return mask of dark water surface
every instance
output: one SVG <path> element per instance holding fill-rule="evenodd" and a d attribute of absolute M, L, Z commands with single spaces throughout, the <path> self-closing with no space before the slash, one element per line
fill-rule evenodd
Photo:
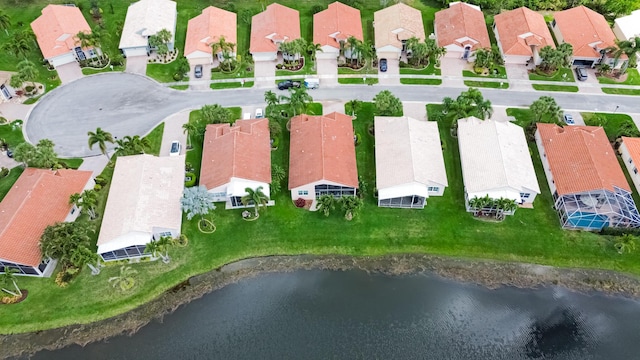
<path fill-rule="evenodd" d="M 354 271 L 299 271 L 291 273 L 266 274 L 228 286 L 180 308 L 161 323 L 154 322 L 143 328 L 133 337 L 122 336 L 84 347 L 74 346 L 51 352 L 39 352 L 33 359 L 474 359 L 640 359 L 640 302 L 597 294 L 588 296 L 574 293 L 562 288 L 547 288 L 531 290 L 508 288 L 490 290 L 479 286 L 454 282 L 429 275 L 391 276 Z"/>

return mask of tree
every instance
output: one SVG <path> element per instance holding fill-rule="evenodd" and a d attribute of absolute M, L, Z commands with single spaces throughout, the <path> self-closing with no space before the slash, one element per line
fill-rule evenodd
<path fill-rule="evenodd" d="M 208 124 L 229 123 L 232 122 L 231 116 L 231 112 L 226 108 L 218 104 L 212 105 L 204 105 L 201 109 L 201 116 L 205 126 Z"/>
<path fill-rule="evenodd" d="M 36 150 L 35 146 L 34 146 L 29 143 L 25 142 L 18 145 L 14 150 L 14 160 L 22 163 L 26 167 L 30 166 L 33 162 L 35 156 Z"/>
<path fill-rule="evenodd" d="M 121 139 L 115 141 L 116 144 L 115 153 L 118 156 L 126 156 L 131 155 L 144 154 L 150 146 L 149 140 L 146 138 L 142 138 L 138 135 L 132 136 L 125 136 Z"/>
<path fill-rule="evenodd" d="M 87 265 L 92 269 L 92 272 L 98 272 L 97 267 L 92 265 L 99 262 L 99 258 L 98 254 L 94 251 L 85 246 L 79 246 L 71 251 L 69 259 L 70 264 L 79 269 Z"/>
<path fill-rule="evenodd" d="M 493 111 L 490 101 L 484 99 L 482 94 L 477 88 L 469 88 L 468 90 L 463 92 L 454 100 L 448 97 L 443 99 L 443 112 L 453 117 L 452 128 L 456 128 L 458 119 L 471 116 L 475 116 L 482 119 L 486 119 L 492 115 Z"/>
<path fill-rule="evenodd" d="M 34 82 L 38 75 L 38 71 L 34 63 L 26 59 L 21 61 L 17 65 L 19 77 L 26 82 L 31 82 L 34 87 L 33 81 Z"/>
<path fill-rule="evenodd" d="M 7 36 L 9 35 L 8 30 L 11 26 L 11 19 L 9 15 L 2 9 L 0 9 L 0 29 L 4 30 Z"/>
<path fill-rule="evenodd" d="M 356 215 L 358 210 L 362 207 L 363 201 L 360 197 L 354 196 L 342 196 L 341 201 L 342 207 L 345 212 L 345 217 L 349 222 Z"/>
<path fill-rule="evenodd" d="M 25 39 L 14 36 L 12 41 L 8 41 L 3 44 L 2 49 L 7 52 L 18 58 L 25 58 L 31 49 L 29 42 Z"/>
<path fill-rule="evenodd" d="M 108 142 L 113 144 L 114 140 L 112 134 L 103 130 L 99 126 L 95 132 L 88 132 L 88 145 L 90 150 L 92 149 L 93 145 L 98 144 L 101 152 L 103 154 L 109 159 L 107 151 L 106 143 Z"/>
<path fill-rule="evenodd" d="M 254 205 L 255 216 L 258 216 L 259 207 L 262 206 L 266 209 L 267 204 L 270 198 L 262 192 L 263 187 L 259 186 L 254 190 L 249 187 L 245 188 L 246 195 L 241 198 L 242 204 L 246 206 L 250 205 Z"/>
<path fill-rule="evenodd" d="M 286 178 L 286 173 L 284 169 L 280 166 L 274 163 L 272 163 L 272 172 L 271 170 L 272 178 L 271 184 L 270 191 L 271 189 L 271 194 L 276 194 L 280 192 L 281 186 L 282 181 Z"/>
<path fill-rule="evenodd" d="M 640 37 L 633 37 L 629 39 L 617 42 L 617 46 L 621 53 L 623 53 L 628 56 L 629 60 L 629 67 L 637 67 L 637 55 L 640 50 Z"/>
<path fill-rule="evenodd" d="M 83 247 L 89 249 L 91 240 L 89 233 L 89 229 L 87 225 L 83 223 L 71 222 L 60 222 L 53 225 L 48 226 L 43 233 L 40 240 L 40 250 L 44 257 L 49 257 L 53 259 L 58 259 L 63 265 L 75 265 L 72 259 L 75 253 L 83 250 L 77 250 Z"/>
<path fill-rule="evenodd" d="M 630 253 L 634 251 L 636 247 L 635 237 L 633 235 L 629 234 L 625 234 L 619 238 L 614 245 L 614 246 L 619 254 L 621 254 L 626 253 L 624 252 Z"/>
<path fill-rule="evenodd" d="M 187 134 L 187 148 L 191 148 L 192 146 L 191 135 L 195 133 L 197 133 L 197 126 L 191 121 L 189 121 L 182 125 L 183 133 Z"/>
<path fill-rule="evenodd" d="M 69 202 L 70 205 L 74 205 L 79 208 L 80 208 L 82 213 L 88 214 L 91 220 L 97 219 L 96 208 L 98 201 L 98 195 L 96 191 L 92 189 L 84 190 L 82 194 L 76 193 L 70 195 Z"/>
<path fill-rule="evenodd" d="M 236 44 L 226 41 L 224 36 L 220 36 L 217 42 L 211 44 L 213 54 L 217 54 L 221 53 L 223 60 L 221 65 L 227 65 L 227 71 L 231 71 L 231 67 L 234 59 L 232 55 L 234 49 Z"/>
<path fill-rule="evenodd" d="M 238 16 L 246 25 L 250 25 L 251 23 L 252 18 L 253 14 L 251 10 L 245 8 L 239 11 Z"/>
<path fill-rule="evenodd" d="M 312 102 L 313 98 L 308 94 L 307 89 L 303 86 L 304 87 L 297 88 L 293 87 L 288 89 L 289 93 L 289 96 L 281 95 L 279 99 L 284 101 L 288 103 L 291 110 L 293 113 L 293 117 L 300 113 L 304 113 L 306 109 L 308 103 Z"/>
<path fill-rule="evenodd" d="M 107 282 L 112 283 L 114 288 L 119 288 L 123 291 L 129 290 L 135 286 L 135 279 L 134 275 L 138 272 L 129 266 L 125 266 L 121 266 L 119 275 L 114 277 L 110 277 Z"/>
<path fill-rule="evenodd" d="M 52 141 L 48 139 L 42 139 L 34 146 L 26 142 L 18 145 L 14 150 L 14 159 L 28 167 L 45 168 L 53 168 L 58 163 L 57 154 L 54 150 L 54 145 Z"/>
<path fill-rule="evenodd" d="M 557 47 L 557 50 L 560 55 L 562 59 L 561 65 L 559 66 L 567 67 L 571 65 L 573 54 L 573 46 L 569 43 L 566 42 L 561 44 Z"/>
<path fill-rule="evenodd" d="M 12 74 L 10 80 L 10 86 L 17 89 L 17 88 L 21 88 L 24 82 L 24 81 L 20 76 L 20 74 L 19 74 L 15 73 L 17 74 Z"/>
<path fill-rule="evenodd" d="M 214 200 L 213 194 L 208 192 L 205 186 L 201 185 L 196 187 L 185 188 L 181 202 L 182 211 L 187 213 L 187 219 L 190 220 L 197 215 L 203 220 L 204 216 L 208 215 L 211 211 L 217 209 L 213 202 Z"/>
<path fill-rule="evenodd" d="M 345 108 L 348 109 L 347 112 L 351 112 L 351 116 L 355 116 L 355 112 L 359 109 L 361 101 L 360 101 L 356 99 L 349 100 L 346 104 Z"/>
<path fill-rule="evenodd" d="M 540 98 L 532 103 L 529 108 L 534 116 L 534 126 L 536 122 L 541 122 L 545 116 L 548 121 L 544 122 L 557 122 L 562 112 L 561 108 L 557 104 L 554 98 L 549 96 L 541 96 Z"/>
<path fill-rule="evenodd" d="M 479 68 L 490 68 L 492 64 L 491 54 L 488 49 L 482 48 L 475 51 L 475 54 L 474 67 Z"/>
<path fill-rule="evenodd" d="M 156 240 L 155 239 L 148 243 L 145 248 L 144 252 L 151 253 L 153 257 L 161 257 L 163 263 L 170 263 L 170 258 L 168 254 L 169 248 L 173 246 L 174 242 L 172 238 L 168 236 L 163 236 Z"/>
<path fill-rule="evenodd" d="M 75 36 L 76 40 L 80 45 L 80 47 L 85 48 L 92 48 L 98 46 L 99 39 L 99 35 L 95 35 L 93 32 L 87 31 L 79 31 Z"/>
<path fill-rule="evenodd" d="M 279 104 L 279 99 L 278 97 L 273 91 L 269 90 L 267 91 L 266 91 L 264 95 L 264 99 L 267 104 L 268 107 L 272 107 Z"/>
<path fill-rule="evenodd" d="M 322 211 L 324 215 L 328 217 L 330 214 L 331 210 L 334 210 L 336 202 L 334 197 L 331 195 L 326 194 L 319 197 L 318 196 L 316 208 L 318 211 Z"/>
<path fill-rule="evenodd" d="M 358 58 L 359 54 L 358 55 L 358 50 L 360 47 L 360 43 L 361 41 L 356 38 L 352 36 L 351 36 L 347 38 L 345 49 L 346 48 L 348 50 L 348 54 L 347 54 L 346 50 L 344 55 L 345 57 L 350 59 L 353 64 L 353 60 Z"/>
<path fill-rule="evenodd" d="M 20 297 L 23 295 L 20 289 L 17 284 L 17 278 L 15 275 L 18 271 L 14 268 L 10 268 L 5 266 L 2 274 L 0 274 L 0 284 L 2 284 L 1 289 L 2 291 L 15 297 Z M 13 285 L 16 291 L 10 290 L 8 289 L 9 285 Z"/>
<path fill-rule="evenodd" d="M 373 99 L 375 104 L 376 112 L 375 112 L 377 116 L 398 116 L 402 115 L 403 109 L 402 102 L 388 90 L 383 90 L 376 95 Z"/>
<path fill-rule="evenodd" d="M 309 54 L 312 61 L 315 61 L 316 59 L 317 52 L 323 52 L 321 44 L 317 43 L 309 43 L 307 47 L 307 53 Z"/>
<path fill-rule="evenodd" d="M 557 49 L 555 49 L 550 46 L 545 46 L 540 50 L 540 54 L 541 62 L 539 66 L 541 69 L 547 72 L 551 72 L 555 71 L 566 63 L 566 59 L 565 54 Z M 566 51 L 566 47 L 563 49 Z"/>

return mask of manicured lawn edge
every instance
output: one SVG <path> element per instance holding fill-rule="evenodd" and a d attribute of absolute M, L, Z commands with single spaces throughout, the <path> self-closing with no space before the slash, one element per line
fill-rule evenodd
<path fill-rule="evenodd" d="M 410 85 L 441 85 L 443 80 L 439 79 L 430 79 L 408 78 L 400 78 L 400 82 L 401 84 Z"/>
<path fill-rule="evenodd" d="M 535 90 L 542 91 L 548 91 L 569 92 L 578 92 L 579 90 L 580 89 L 576 86 L 564 85 L 554 85 L 536 84 L 532 84 L 532 86 Z"/>
<path fill-rule="evenodd" d="M 464 84 L 469 87 L 475 87 L 494 88 L 505 89 L 509 88 L 509 83 L 505 81 L 503 82 L 499 82 L 477 81 L 472 81 L 466 80 L 465 79 Z"/>
<path fill-rule="evenodd" d="M 625 95 L 629 95 L 636 96 L 640 95 L 640 89 L 633 89 L 613 88 L 601 88 L 602 92 L 608 94 Z"/>

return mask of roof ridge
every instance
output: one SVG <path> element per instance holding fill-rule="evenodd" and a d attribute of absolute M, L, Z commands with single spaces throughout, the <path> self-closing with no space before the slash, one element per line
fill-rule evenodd
<path fill-rule="evenodd" d="M 585 136 L 595 137 L 594 133 L 590 131 L 583 131 L 587 129 L 579 129 L 583 144 L 587 149 L 591 163 L 597 174 L 601 186 L 608 188 L 607 185 L 614 186 L 610 181 L 608 185 L 602 175 L 601 168 L 600 166 L 596 166 L 597 162 L 595 161 L 592 147 L 587 145 Z M 603 129 L 602 127 L 598 129 Z"/>
<path fill-rule="evenodd" d="M 408 116 L 404 116 L 402 117 L 406 119 L 407 129 L 409 136 L 410 160 L 412 165 L 411 168 L 411 173 L 412 171 L 411 177 L 413 181 L 421 183 L 421 182 L 416 179 L 416 167 L 417 165 L 414 160 L 414 142 L 415 134 L 412 130 L 411 121 L 409 120 L 414 119 Z"/>
<path fill-rule="evenodd" d="M 11 224 L 12 224 L 14 219 L 16 218 L 18 214 L 30 197 L 33 191 L 38 185 L 42 179 L 43 175 L 45 175 L 45 171 L 38 171 L 36 168 L 35 172 L 39 173 L 38 178 L 34 183 L 34 184 L 28 191 L 26 195 L 22 200 L 17 208 L 9 218 L 4 229 L 0 233 L 0 237 L 9 229 Z M 8 190 L 10 191 L 14 188 L 15 184 Z"/>
<path fill-rule="evenodd" d="M 503 174 L 507 185 L 515 188 L 516 186 L 513 185 L 510 178 L 509 173 L 506 168 L 506 162 L 505 153 L 504 142 L 501 138 L 500 133 L 498 129 L 498 122 L 489 118 L 488 120 L 482 120 L 481 122 L 489 121 L 493 122 L 493 126 L 498 144 L 498 147 L 500 151 L 500 155 L 502 167 Z M 505 129 L 507 129 L 507 124 L 505 124 Z"/>

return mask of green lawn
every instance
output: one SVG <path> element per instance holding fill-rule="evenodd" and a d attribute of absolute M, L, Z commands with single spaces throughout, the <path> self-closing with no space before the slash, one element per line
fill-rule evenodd
<path fill-rule="evenodd" d="M 24 170 L 24 168 L 20 166 L 10 169 L 10 173 L 4 178 L 0 179 L 0 201 L 3 199 L 17 180 Z"/>
<path fill-rule="evenodd" d="M 430 79 L 408 78 L 400 78 L 400 82 L 401 84 L 414 85 L 438 85 L 442 84 L 442 80 L 440 79 Z"/>
<path fill-rule="evenodd" d="M 300 70 L 296 71 L 291 71 L 282 69 L 278 70 L 277 68 L 276 72 L 276 76 L 286 76 L 303 75 L 307 75 L 316 74 L 316 70 L 313 62 L 311 61 L 305 61 L 304 65 Z"/>
<path fill-rule="evenodd" d="M 595 113 L 583 112 L 581 114 L 586 125 L 595 126 L 601 126 L 604 128 L 605 132 L 610 140 L 615 140 L 619 135 L 622 127 L 629 126 L 633 129 L 637 130 L 637 128 L 631 117 L 627 114 L 615 113 Z"/>
<path fill-rule="evenodd" d="M 609 94 L 626 95 L 631 95 L 636 96 L 640 95 L 640 90 L 638 89 L 631 89 L 611 88 L 602 88 L 603 93 Z"/>
<path fill-rule="evenodd" d="M 170 88 L 177 90 L 186 90 L 190 87 L 187 85 L 173 85 L 175 86 L 170 86 Z"/>
<path fill-rule="evenodd" d="M 363 76 L 369 74 L 375 74 L 379 73 L 377 68 L 364 67 L 360 69 L 356 70 L 353 69 L 348 67 L 338 67 L 338 75 L 361 75 Z"/>
<path fill-rule="evenodd" d="M 159 156 L 161 147 L 164 128 L 164 122 L 157 126 L 149 133 L 145 137 L 149 142 L 149 149 L 148 153 L 154 155 Z"/>
<path fill-rule="evenodd" d="M 401 74 L 405 74 L 428 75 L 441 75 L 441 69 L 435 67 L 435 61 L 430 61 L 429 63 L 426 67 L 419 69 L 408 67 L 400 67 L 399 72 Z"/>
<path fill-rule="evenodd" d="M 598 79 L 599 83 L 604 84 L 615 84 L 636 85 L 640 85 L 640 75 L 637 69 L 628 69 L 627 72 L 627 78 L 626 80 L 622 82 L 606 77 L 598 77 Z"/>
<path fill-rule="evenodd" d="M 211 80 L 223 79 L 242 78 L 254 78 L 254 64 L 249 62 L 245 61 L 233 71 L 232 72 L 214 71 L 211 72 Z M 215 68 L 211 70 L 216 70 Z"/>
<path fill-rule="evenodd" d="M 507 77 L 506 70 L 504 66 L 499 66 L 496 68 L 498 72 L 497 73 L 493 73 L 493 71 L 490 71 L 490 74 L 485 76 L 486 75 L 477 74 L 473 71 L 467 70 L 463 70 L 462 74 L 463 74 L 464 77 L 471 77 L 492 78 L 497 78 L 506 79 Z"/>
<path fill-rule="evenodd" d="M 377 78 L 373 78 L 367 77 L 366 82 L 361 78 L 338 78 L 338 83 L 341 84 L 359 84 L 361 85 L 366 83 L 368 85 L 378 84 L 378 80 Z"/>
<path fill-rule="evenodd" d="M 7 143 L 9 148 L 14 148 L 25 141 L 22 130 L 23 127 L 10 124 L 6 124 L 4 125 L 0 125 L 0 139 L 4 139 Z"/>
<path fill-rule="evenodd" d="M 59 161 L 65 164 L 70 168 L 73 169 L 77 169 L 81 166 L 84 161 L 84 159 L 80 158 L 59 158 Z"/>
<path fill-rule="evenodd" d="M 532 84 L 532 86 L 535 90 L 542 91 L 549 91 L 570 92 L 578 92 L 579 88 L 576 86 L 554 85 L 536 84 Z"/>
<path fill-rule="evenodd" d="M 114 66 L 113 70 L 112 71 L 110 67 L 107 67 L 102 69 L 86 68 L 82 68 L 82 73 L 85 75 L 90 75 L 99 73 L 110 72 L 122 72 L 126 69 L 125 68 L 124 66 Z"/>
<path fill-rule="evenodd" d="M 464 81 L 464 84 L 469 87 L 473 87 L 496 88 L 505 89 L 509 88 L 509 84 L 506 80 L 503 82 L 496 82 L 474 81 Z"/>
<path fill-rule="evenodd" d="M 533 73 L 529 73 L 529 79 L 531 80 L 554 81 L 575 82 L 574 76 L 572 70 L 568 68 L 559 68 L 555 73 L 550 76 L 546 76 L 541 74 Z"/>
<path fill-rule="evenodd" d="M 210 88 L 215 90 L 218 89 L 240 88 L 244 87 L 245 88 L 253 87 L 254 83 L 253 81 L 247 81 L 243 84 L 240 82 L 234 82 L 216 83 L 212 83 L 210 84 Z"/>

